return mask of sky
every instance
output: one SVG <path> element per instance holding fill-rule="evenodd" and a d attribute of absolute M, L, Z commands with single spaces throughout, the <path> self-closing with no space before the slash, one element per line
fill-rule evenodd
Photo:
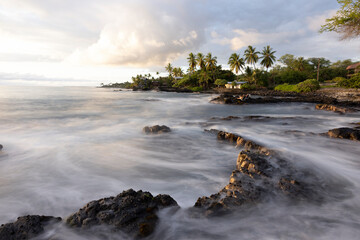
<path fill-rule="evenodd" d="M 341 41 L 336 33 L 322 33 L 318 32 L 325 19 L 334 15 L 339 7 L 337 0 L 130 0 L 0 0 L 0 85 L 98 86 L 102 83 L 131 81 L 131 75 L 160 72 L 165 75 L 165 66 L 168 62 L 187 70 L 187 57 L 190 52 L 210 52 L 218 58 L 218 63 L 228 70 L 227 60 L 233 52 L 242 54 L 249 44 L 260 50 L 268 44 L 274 49 L 278 58 L 287 53 L 305 57 L 324 57 L 332 61 L 348 59 L 360 62 L 360 39 Z"/>

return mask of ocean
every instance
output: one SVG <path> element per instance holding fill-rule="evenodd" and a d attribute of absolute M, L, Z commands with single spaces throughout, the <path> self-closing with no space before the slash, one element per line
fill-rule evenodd
<path fill-rule="evenodd" d="M 170 194 L 182 208 L 175 213 L 160 211 L 160 221 L 157 229 L 150 239 L 357 239 L 360 233 L 360 151 L 359 142 L 339 139 L 331 139 L 317 134 L 338 127 L 345 127 L 360 121 L 360 113 L 339 114 L 331 112 L 315 110 L 315 104 L 305 103 L 292 103 L 245 105 L 219 105 L 208 102 L 217 95 L 180 93 L 117 91 L 112 89 L 88 87 L 16 87 L 0 86 L 0 142 L 4 147 L 0 154 L 0 224 L 15 221 L 17 217 L 25 215 L 48 215 L 65 218 L 90 201 L 116 195 L 127 189 L 148 191 L 154 194 Z M 290 162 L 315 170 L 325 184 L 337 186 L 340 197 L 322 204 L 301 203 L 293 204 L 286 202 L 270 201 L 258 203 L 227 216 L 211 218 L 194 218 L 189 211 L 198 198 L 216 193 L 228 184 L 230 175 L 235 167 L 237 156 L 241 150 L 231 145 L 217 141 L 216 136 L 206 133 L 203 129 L 217 129 L 235 133 L 281 152 Z M 110 232 L 102 237 L 90 236 L 85 237 L 62 226 L 49 230 L 44 236 L 49 237 L 59 234 L 68 239 L 121 239 L 127 238 Z M 143 127 L 157 124 L 171 127 L 172 133 L 157 135 L 145 135 L 142 131 Z M 226 121 L 220 118 L 235 116 L 240 118 Z"/>

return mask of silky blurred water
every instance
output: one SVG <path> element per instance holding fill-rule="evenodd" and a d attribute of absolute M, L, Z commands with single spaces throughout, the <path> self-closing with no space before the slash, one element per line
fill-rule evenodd
<path fill-rule="evenodd" d="M 210 104 L 211 95 L 156 92 L 138 92 L 126 91 L 116 92 L 111 89 L 84 87 L 0 87 L 0 142 L 4 147 L 0 154 L 0 224 L 13 221 L 19 216 L 31 214 L 59 216 L 65 218 L 91 200 L 116 195 L 127 189 L 150 191 L 154 195 L 161 193 L 170 194 L 182 208 L 175 214 L 162 211 L 158 229 L 151 238 L 156 239 L 356 239 L 360 232 L 360 153 L 359 142 L 337 139 L 331 139 L 311 133 L 321 133 L 336 127 L 348 126 L 360 120 L 359 113 L 343 115 L 331 112 L 315 110 L 314 104 L 293 103 L 237 106 Z M 188 215 L 187 208 L 193 206 L 198 197 L 210 195 L 217 192 L 228 183 L 229 177 L 236 164 L 236 157 L 240 150 L 226 144 L 217 142 L 216 137 L 203 132 L 206 127 L 234 132 L 279 151 L 295 164 L 312 168 L 326 181 L 345 189 L 349 193 L 347 198 L 314 206 L 310 204 L 295 205 L 272 202 L 263 203 L 240 211 L 236 214 L 222 218 L 208 219 L 195 219 Z M 145 125 L 167 125 L 172 129 L 172 133 L 155 136 L 145 135 L 141 131 Z M 82 237 L 61 226 L 56 231 L 64 235 L 66 239 L 91 239 Z M 243 117 L 230 121 L 225 121 L 218 119 L 229 115 Z M 249 119 L 245 117 L 254 115 L 272 117 L 267 119 Z M 123 239 L 120 235 L 110 234 L 102 239 Z"/>

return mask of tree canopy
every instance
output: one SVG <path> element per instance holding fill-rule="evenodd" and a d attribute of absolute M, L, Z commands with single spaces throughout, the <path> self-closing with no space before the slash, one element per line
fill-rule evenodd
<path fill-rule="evenodd" d="M 338 0 L 338 2 L 341 6 L 340 10 L 338 10 L 335 16 L 326 20 L 326 24 L 322 26 L 320 32 L 330 32 L 334 31 L 340 34 L 342 39 L 348 39 L 355 38 L 360 36 L 360 0 Z"/>

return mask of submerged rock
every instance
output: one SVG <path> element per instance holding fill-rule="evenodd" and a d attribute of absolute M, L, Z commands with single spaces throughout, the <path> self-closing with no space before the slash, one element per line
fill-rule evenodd
<path fill-rule="evenodd" d="M 161 125 L 156 125 L 154 126 L 150 126 L 152 127 L 147 126 L 143 128 L 143 132 L 147 134 L 159 134 L 164 133 L 171 132 L 171 129 L 168 127 L 164 125 L 160 126 Z"/>
<path fill-rule="evenodd" d="M 116 230 L 120 230 L 134 237 L 145 237 L 151 234 L 154 230 L 158 220 L 157 211 L 162 208 L 178 206 L 177 202 L 168 195 L 158 195 L 154 198 L 150 192 L 137 191 L 137 192 L 131 189 L 120 193 L 119 196 L 106 198 L 91 202 L 86 205 L 77 212 L 70 216 L 65 222 L 70 226 L 85 229 L 94 226 L 102 225 L 103 224 L 113 226 Z"/>
<path fill-rule="evenodd" d="M 328 136 L 332 138 L 336 138 L 347 139 L 356 141 L 360 141 L 360 130 L 356 129 L 348 128 L 338 128 L 330 130 L 327 133 Z"/>
<path fill-rule="evenodd" d="M 48 225 L 56 223 L 61 221 L 61 218 L 57 218 L 49 216 L 41 216 L 35 215 L 31 216 L 27 216 L 19 217 L 16 222 L 4 224 L 0 226 L 0 240 L 18 240 L 22 239 L 23 240 L 32 238 L 44 232 L 44 228 Z"/>
<path fill-rule="evenodd" d="M 319 110 L 323 110 L 332 111 L 340 113 L 343 113 L 354 112 L 354 110 L 349 108 L 342 107 L 338 107 L 333 105 L 327 104 L 317 104 L 315 108 Z"/>

